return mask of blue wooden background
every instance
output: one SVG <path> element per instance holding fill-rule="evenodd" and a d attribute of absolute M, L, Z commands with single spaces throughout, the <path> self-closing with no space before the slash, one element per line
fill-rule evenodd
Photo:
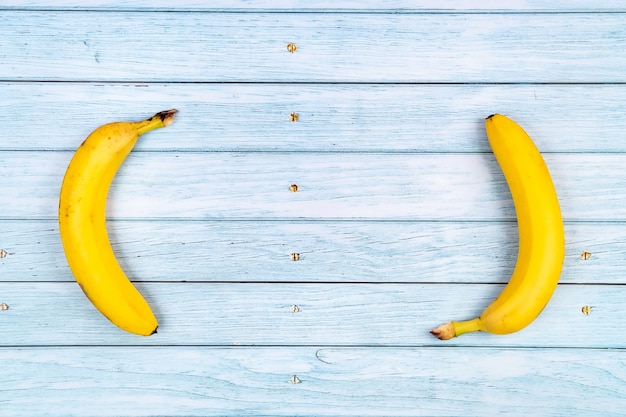
<path fill-rule="evenodd" d="M 0 416 L 118 416 L 507 415 L 609 416 L 626 414 L 626 135 L 626 5 L 622 0 L 522 1 L 311 1 L 3 0 L 0 12 L 0 302 L 0 397 Z M 93 128 L 110 121 L 142 119 L 169 107 L 181 110 L 175 125 L 144 135 L 116 178 L 109 197 L 108 222 L 112 243 L 125 270 L 153 306 L 160 323 L 158 334 L 146 339 L 119 331 L 92 307 L 71 277 L 59 239 L 56 216 L 60 183 L 73 151 Z M 442 343 L 427 332 L 447 320 L 473 318 L 499 293 L 516 263 L 517 231 L 512 200 L 484 133 L 484 118 L 497 111 L 520 121 L 544 153 L 558 191 L 565 222 L 567 249 L 562 279 L 550 304 L 533 325 L 510 336 L 471 334 Z"/>

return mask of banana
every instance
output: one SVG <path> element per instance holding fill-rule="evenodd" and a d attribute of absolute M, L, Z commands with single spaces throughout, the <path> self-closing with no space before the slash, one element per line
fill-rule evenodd
<path fill-rule="evenodd" d="M 465 321 L 451 321 L 431 331 L 433 335 L 444 341 L 468 332 L 481 331 L 497 334 L 507 334 L 519 331 L 535 320 L 550 300 L 559 280 L 564 259 L 565 245 L 563 222 L 556 191 L 548 169 L 539 151 L 527 133 L 514 121 L 500 114 L 494 114 L 486 118 L 486 130 L 491 147 L 507 181 L 513 199 L 518 223 L 519 245 L 516 265 L 508 283 L 497 298 L 487 307 L 479 317 Z"/>
<path fill-rule="evenodd" d="M 59 230 L 66 258 L 74 277 L 87 297 L 99 311 L 113 323 L 122 329 L 139 335 L 148 336 L 157 332 L 158 323 L 147 302 L 129 280 L 119 264 L 111 247 L 106 227 L 105 210 L 109 187 L 117 171 L 136 143 L 140 135 L 155 129 L 167 126 L 174 121 L 177 110 L 168 110 L 156 114 L 149 119 L 138 122 L 118 122 L 106 124 L 93 131 L 77 149 L 70 162 L 62 183 L 59 201 Z"/>

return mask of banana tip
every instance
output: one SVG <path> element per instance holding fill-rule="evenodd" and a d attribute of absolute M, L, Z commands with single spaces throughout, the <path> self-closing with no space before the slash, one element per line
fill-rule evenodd
<path fill-rule="evenodd" d="M 486 120 L 488 120 L 497 115 L 499 114 L 497 113 L 493 113 L 495 114 L 492 114 L 486 117 Z"/>
<path fill-rule="evenodd" d="M 454 327 L 451 322 L 442 325 L 430 331 L 431 334 L 441 340 L 448 340 L 456 336 Z"/>
<path fill-rule="evenodd" d="M 175 114 L 179 112 L 178 111 L 177 109 L 170 109 L 172 110 L 168 110 L 157 113 L 153 118 L 160 118 L 164 125 L 164 126 L 168 126 L 174 122 L 175 120 Z"/>

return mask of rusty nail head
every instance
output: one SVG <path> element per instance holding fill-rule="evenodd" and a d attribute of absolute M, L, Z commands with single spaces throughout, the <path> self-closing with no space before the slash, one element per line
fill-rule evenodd
<path fill-rule="evenodd" d="M 298 122 L 299 120 L 299 115 L 297 113 L 293 112 L 289 115 L 291 123 L 292 122 Z"/>
<path fill-rule="evenodd" d="M 585 251 L 581 253 L 580 258 L 583 260 L 589 260 L 591 256 L 591 253 L 587 251 Z"/>
<path fill-rule="evenodd" d="M 292 192 L 297 192 L 299 188 L 297 184 L 292 184 L 289 186 L 289 190 Z"/>
<path fill-rule="evenodd" d="M 292 253 L 290 256 L 292 261 L 298 261 L 300 258 L 300 254 L 298 253 Z"/>
<path fill-rule="evenodd" d="M 592 307 L 587 305 L 584 305 L 581 310 L 583 314 L 588 315 L 592 312 L 591 311 Z"/>
<path fill-rule="evenodd" d="M 287 50 L 291 53 L 295 53 L 297 51 L 297 47 L 295 43 L 288 43 L 287 46 Z"/>
<path fill-rule="evenodd" d="M 301 311 L 299 307 L 299 306 L 294 304 L 291 308 L 291 312 L 293 313 L 297 313 Z"/>
<path fill-rule="evenodd" d="M 9 309 L 9 306 L 5 303 L 1 303 L 0 306 L 0 310 L 5 311 Z"/>

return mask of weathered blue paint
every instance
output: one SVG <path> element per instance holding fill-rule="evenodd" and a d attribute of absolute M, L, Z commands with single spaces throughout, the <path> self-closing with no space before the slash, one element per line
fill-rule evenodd
<path fill-rule="evenodd" d="M 0 8 L 0 303 L 0 352 L 0 416 L 283 415 L 287 416 L 496 415 L 623 415 L 626 405 L 625 307 L 626 183 L 626 72 L 624 2 L 475 1 L 424 2 L 264 1 L 167 2 L 160 0 L 90 2 L 6 0 Z M 116 120 L 137 120 L 169 107 L 181 110 L 175 125 L 144 136 L 115 179 L 108 202 L 109 233 L 122 265 L 153 306 L 160 321 L 159 334 L 141 339 L 115 328 L 91 306 L 73 280 L 62 251 L 56 223 L 57 198 L 64 170 L 75 148 L 97 125 Z M 496 111 L 517 119 L 535 139 L 553 174 L 566 222 L 567 251 L 561 283 L 548 307 L 530 327 L 514 335 L 469 334 L 445 343 L 427 333 L 442 322 L 477 315 L 500 291 L 515 264 L 517 232 L 512 200 L 484 135 L 483 117 Z M 298 45 L 295 53 L 287 51 L 289 41 Z"/>

